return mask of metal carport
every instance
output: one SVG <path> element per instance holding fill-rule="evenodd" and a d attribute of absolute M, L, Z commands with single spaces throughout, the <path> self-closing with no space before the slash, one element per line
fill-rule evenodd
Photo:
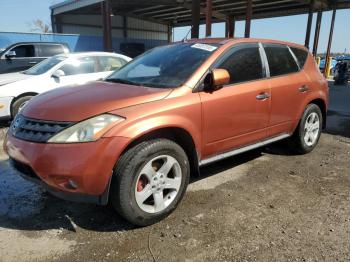
<path fill-rule="evenodd" d="M 318 42 L 323 11 L 333 11 L 333 14 L 327 52 L 329 56 L 331 46 L 336 10 L 341 9 L 350 8 L 350 0 L 239 0 L 235 1 L 223 0 L 146 0 L 142 1 L 134 0 L 69 0 L 62 3 L 52 6 L 52 19 L 54 32 L 59 32 L 62 25 L 60 19 L 64 14 L 79 15 L 87 15 L 96 14 L 101 15 L 101 25 L 103 29 L 104 43 L 105 50 L 111 50 L 112 27 L 111 22 L 111 16 L 119 15 L 123 17 L 123 21 L 119 27 L 124 33 L 124 37 L 128 37 L 126 17 L 129 17 L 156 24 L 166 26 L 167 40 L 170 41 L 171 37 L 172 28 L 181 26 L 192 25 L 191 38 L 199 38 L 199 25 L 206 23 L 206 36 L 211 36 L 211 24 L 217 22 L 226 22 L 226 37 L 234 37 L 235 21 L 246 20 L 245 33 L 245 37 L 250 37 L 251 20 L 256 19 L 276 17 L 303 14 L 308 14 L 308 21 L 306 25 L 306 29 L 305 46 L 309 48 L 313 13 L 317 12 L 317 19 L 315 29 L 315 37 L 313 43 L 313 54 L 317 55 Z"/>

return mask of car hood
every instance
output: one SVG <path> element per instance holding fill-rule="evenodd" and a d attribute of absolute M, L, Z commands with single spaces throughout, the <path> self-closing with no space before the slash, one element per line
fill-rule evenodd
<path fill-rule="evenodd" d="M 171 91 L 171 89 L 152 88 L 146 87 L 104 82 L 91 82 L 85 85 L 71 86 L 55 89 L 35 97 L 25 106 L 22 112 L 23 115 L 30 118 L 55 121 L 68 121 L 77 122 L 100 114 L 109 112 L 117 109 L 158 100 L 165 98 Z"/>
<path fill-rule="evenodd" d="M 16 73 L 14 73 L 0 74 L 0 86 L 3 85 L 9 84 L 15 82 L 22 80 L 24 80 L 33 77 L 32 75 L 28 75 L 18 72 Z"/>

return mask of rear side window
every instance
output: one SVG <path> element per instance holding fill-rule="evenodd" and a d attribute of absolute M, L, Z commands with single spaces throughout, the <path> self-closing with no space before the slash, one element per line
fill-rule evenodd
<path fill-rule="evenodd" d="M 123 59 L 118 57 L 101 56 L 99 57 L 98 57 L 101 69 L 100 71 L 104 71 L 102 72 L 109 71 L 113 71 L 117 70 L 127 63 L 127 61 Z"/>
<path fill-rule="evenodd" d="M 64 71 L 65 76 L 82 74 L 86 74 L 98 72 L 98 68 L 97 63 L 94 57 L 84 57 L 80 58 L 74 59 L 69 60 L 66 64 L 61 67 L 60 70 Z"/>
<path fill-rule="evenodd" d="M 239 45 L 232 48 L 230 52 L 223 57 L 216 67 L 217 68 L 225 69 L 229 72 L 230 76 L 230 84 L 256 80 L 263 78 L 263 69 L 258 44 L 249 44 Z"/>
<path fill-rule="evenodd" d="M 263 44 L 268 61 L 270 73 L 271 78 L 272 77 L 297 72 L 299 69 L 297 64 L 295 60 L 290 52 L 288 47 L 283 45 L 273 44 Z"/>
<path fill-rule="evenodd" d="M 10 51 L 15 51 L 16 53 L 16 58 L 34 57 L 35 57 L 35 49 L 34 45 L 20 45 L 15 47 Z"/>
<path fill-rule="evenodd" d="M 49 57 L 60 54 L 64 53 L 64 50 L 62 45 L 52 45 L 47 44 L 43 45 L 40 45 L 39 53 L 39 57 Z"/>
<path fill-rule="evenodd" d="M 301 68 L 303 68 L 308 56 L 308 52 L 299 48 L 291 47 L 290 48 L 296 57 L 298 61 L 300 69 Z"/>

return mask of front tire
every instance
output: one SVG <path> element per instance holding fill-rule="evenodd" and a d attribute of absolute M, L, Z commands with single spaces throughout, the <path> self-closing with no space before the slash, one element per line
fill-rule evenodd
<path fill-rule="evenodd" d="M 323 124 L 323 120 L 322 113 L 319 107 L 315 104 L 309 104 L 306 108 L 296 130 L 295 131 L 291 139 L 291 145 L 293 150 L 300 154 L 305 154 L 311 152 L 316 146 L 319 140 L 321 133 Z"/>
<path fill-rule="evenodd" d="M 155 139 L 153 140 L 145 141 L 133 147 L 123 154 L 114 170 L 114 176 L 112 180 L 111 196 L 112 205 L 121 216 L 133 224 L 139 226 L 146 226 L 157 222 L 168 216 L 177 206 L 183 197 L 189 181 L 190 173 L 190 168 L 188 159 L 185 152 L 179 145 L 172 141 L 165 139 Z"/>

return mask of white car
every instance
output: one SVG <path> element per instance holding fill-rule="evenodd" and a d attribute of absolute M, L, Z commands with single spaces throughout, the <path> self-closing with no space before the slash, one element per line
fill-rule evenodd
<path fill-rule="evenodd" d="M 33 96 L 51 90 L 51 89 L 68 85 L 82 84 L 91 81 L 102 79 L 106 77 L 113 72 L 131 60 L 129 57 L 119 54 L 100 52 L 90 52 L 86 53 L 76 53 L 57 55 L 45 60 L 33 67 L 23 72 L 4 74 L 0 74 L 0 120 L 8 120 L 13 118 Z"/>

